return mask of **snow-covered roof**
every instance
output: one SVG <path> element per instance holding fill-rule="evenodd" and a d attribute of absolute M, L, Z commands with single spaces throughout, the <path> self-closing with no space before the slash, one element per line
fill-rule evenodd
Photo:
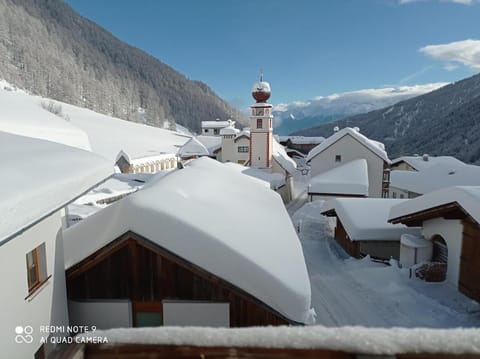
<path fill-rule="evenodd" d="M 59 107 L 49 100 L 36 96 L 30 95 L 21 90 L 15 89 L 10 85 L 4 81 L 0 81 L 0 131 L 6 132 L 29 137 L 47 140 L 87 150 L 90 150 L 90 146 L 89 139 L 86 133 L 77 127 L 73 126 L 70 122 L 46 110 L 44 107 L 52 106 L 59 110 Z"/>
<path fill-rule="evenodd" d="M 153 153 L 143 156 L 139 158 L 132 158 L 129 154 L 122 150 L 118 153 L 118 154 L 116 158 L 115 163 L 122 157 L 129 163 L 134 166 L 143 164 L 154 163 L 157 161 L 160 161 L 175 158 L 175 155 L 171 153 L 156 153 L 158 154 Z"/>
<path fill-rule="evenodd" d="M 346 127 L 327 138 L 321 143 L 315 147 L 309 152 L 307 157 L 307 161 L 309 161 L 332 145 L 333 144 L 345 136 L 349 135 L 351 136 L 373 152 L 374 153 L 385 161 L 389 163 L 390 161 L 384 147 L 383 143 L 373 140 L 369 139 L 354 128 Z"/>
<path fill-rule="evenodd" d="M 410 215 L 437 207 L 453 203 L 457 203 L 478 223 L 480 223 L 480 186 L 460 186 L 441 189 L 409 200 L 403 203 L 402 202 L 391 208 L 389 215 L 389 220 L 393 220 L 405 216 Z"/>
<path fill-rule="evenodd" d="M 320 174 L 312 178 L 308 186 L 308 193 L 342 194 L 346 194 L 366 196 L 368 195 L 369 184 L 368 175 L 368 167 L 366 159 L 358 159 L 356 160 L 350 161 L 342 165 Z"/>
<path fill-rule="evenodd" d="M 179 156 L 183 158 L 195 156 L 209 156 L 210 154 L 209 150 L 196 138 L 192 137 L 188 142 L 179 149 L 178 154 Z"/>
<path fill-rule="evenodd" d="M 392 207 L 397 204 L 409 200 L 395 199 L 371 198 L 337 198 L 325 202 L 321 208 L 321 213 L 324 214 L 331 211 L 335 211 L 336 216 L 340 219 L 351 241 L 370 240 L 384 240 L 399 241 L 401 235 L 405 233 L 418 235 L 420 232 L 420 228 L 412 227 L 407 227 L 401 224 L 394 224 L 388 223 L 388 215 Z"/>
<path fill-rule="evenodd" d="M 261 81 L 254 83 L 254 85 L 252 87 L 252 92 L 271 92 L 271 88 L 269 83 L 265 81 Z"/>
<path fill-rule="evenodd" d="M 325 139 L 324 137 L 319 137 L 299 136 L 284 136 L 288 138 L 282 140 L 282 141 L 286 141 L 290 140 L 293 144 L 318 144 L 322 143 Z"/>
<path fill-rule="evenodd" d="M 231 126 L 227 126 L 229 127 L 222 128 L 220 131 L 220 135 L 237 135 L 240 131 L 240 130 L 235 128 Z"/>
<path fill-rule="evenodd" d="M 310 306 L 310 284 L 300 243 L 280 196 L 256 180 L 205 156 L 189 163 L 184 169 L 174 171 L 160 179 L 154 178 L 142 189 L 128 196 L 66 230 L 64 234 L 65 266 L 69 268 L 128 231 L 133 231 L 194 264 L 246 291 L 293 321 L 311 324 L 313 316 Z M 249 225 L 238 225 L 238 218 Z"/>
<path fill-rule="evenodd" d="M 452 170 L 465 165 L 466 164 L 452 156 L 434 156 L 425 155 L 421 156 L 405 156 L 394 159 L 391 163 L 392 166 L 402 162 L 405 162 L 412 167 L 418 171 L 437 165 L 441 165 Z"/>
<path fill-rule="evenodd" d="M 421 353 L 452 355 L 465 354 L 480 354 L 479 330 L 475 328 L 439 329 L 419 328 L 368 328 L 357 326 L 332 327 L 316 326 L 299 327 L 295 326 L 279 326 L 273 327 L 223 328 L 175 327 L 129 328 L 122 328 L 90 332 L 81 336 L 94 337 L 107 337 L 109 344 L 138 344 L 177 345 L 208 347 L 281 348 L 314 349 L 336 350 L 351 353 L 378 355 L 385 355 L 406 354 L 417 353 L 421 358 Z"/>
<path fill-rule="evenodd" d="M 252 167 L 248 167 L 232 162 L 226 162 L 225 165 L 230 167 L 241 173 L 260 180 L 269 188 L 275 189 L 285 184 L 285 177 L 278 173 L 272 173 L 259 169 Z"/>
<path fill-rule="evenodd" d="M 218 136 L 217 136 L 198 135 L 200 136 L 196 136 L 196 139 L 204 145 L 208 150 L 211 156 L 217 149 L 221 148 L 222 142 L 222 138 Z"/>
<path fill-rule="evenodd" d="M 132 173 L 116 173 L 110 178 L 81 197 L 76 200 L 74 204 L 94 204 L 100 201 L 115 197 L 129 194 L 138 190 L 144 186 L 154 174 L 148 173 L 140 173 L 136 174 Z M 156 176 L 158 177 L 164 175 L 169 172 L 163 171 Z"/>
<path fill-rule="evenodd" d="M 231 122 L 227 121 L 202 121 L 201 124 L 202 129 L 210 128 L 214 128 L 219 129 L 229 126 L 230 126 Z"/>
<path fill-rule="evenodd" d="M 48 141 L 42 140 L 0 132 L 0 167 L 2 171 L 0 178 L 0 211 L 2 215 L 0 219 L 0 242 L 4 241 L 53 212 L 61 208 L 97 184 L 113 174 L 113 165 L 96 155 L 90 152 Z"/>
<path fill-rule="evenodd" d="M 295 172 L 297 167 L 295 161 L 288 156 L 283 146 L 276 141 L 277 140 L 273 138 L 273 149 L 272 153 L 273 157 L 282 168 L 289 173 L 293 175 Z"/>
<path fill-rule="evenodd" d="M 480 166 L 470 165 L 461 163 L 454 166 L 446 165 L 439 163 L 430 167 L 424 168 L 419 171 L 409 171 L 397 170 L 391 171 L 390 178 L 390 188 L 397 188 L 412 192 L 419 194 L 423 194 L 443 188 L 454 186 L 475 186 L 480 185 Z"/>

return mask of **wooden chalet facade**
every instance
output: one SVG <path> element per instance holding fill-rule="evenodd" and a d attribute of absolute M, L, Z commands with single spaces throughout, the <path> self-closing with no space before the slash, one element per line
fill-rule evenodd
<path fill-rule="evenodd" d="M 348 235 L 340 219 L 337 216 L 337 223 L 334 234 L 337 242 L 349 255 L 355 258 L 362 258 L 369 254 L 373 258 L 381 260 L 387 260 L 391 258 L 399 260 L 400 250 L 400 246 L 398 241 L 388 241 L 374 240 L 370 241 L 366 240 L 351 240 Z"/>
<path fill-rule="evenodd" d="M 334 237 L 338 244 L 351 256 L 357 258 L 362 258 L 360 247 L 360 242 L 356 241 L 351 241 L 340 219 L 337 216 L 337 221 L 334 233 Z"/>
<path fill-rule="evenodd" d="M 480 225 L 458 202 L 453 202 L 418 212 L 391 219 L 390 223 L 402 223 L 408 226 L 422 226 L 425 230 L 429 224 L 433 220 L 438 229 L 432 230 L 439 232 L 432 236 L 426 236 L 426 239 L 435 239 L 442 235 L 442 231 L 439 224 L 449 225 L 448 221 L 456 220 L 460 222 L 459 229 L 462 233 L 457 233 L 457 238 L 450 238 L 445 235 L 442 236 L 449 248 L 447 262 L 449 267 L 453 265 L 458 266 L 458 282 L 453 284 L 457 285 L 460 292 L 480 303 Z M 451 250 L 454 245 L 459 246 L 459 258 L 452 258 L 452 252 L 458 252 Z M 434 253 L 435 251 L 435 242 L 434 244 Z"/>
<path fill-rule="evenodd" d="M 229 325 L 233 327 L 296 324 L 243 290 L 148 240 L 132 232 L 127 232 L 66 271 L 68 301 L 127 300 L 131 303 L 132 326 L 144 326 L 141 321 L 142 313 L 155 314 L 153 326 L 163 325 L 163 304 L 168 300 L 183 301 L 197 301 L 213 303 L 229 303 Z"/>

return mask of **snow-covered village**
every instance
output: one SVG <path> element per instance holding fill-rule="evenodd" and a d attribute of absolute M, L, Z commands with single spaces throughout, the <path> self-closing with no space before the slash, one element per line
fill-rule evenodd
<path fill-rule="evenodd" d="M 350 90 L 300 101 L 282 102 L 289 88 L 275 70 L 275 60 L 261 57 L 256 68 L 245 65 L 250 75 L 232 73 L 228 81 L 235 94 L 249 103 L 230 105 L 204 83 L 190 80 L 140 49 L 132 47 L 87 18 L 100 7 L 74 1 L 0 1 L 0 273 L 3 277 L 0 348 L 6 358 L 480 358 L 480 74 L 480 40 L 469 40 L 466 49 L 444 50 L 454 58 L 443 60 L 437 47 L 434 59 L 446 61 L 451 75 L 461 65 L 473 69 L 469 76 L 435 78 L 436 83 L 385 85 L 363 90 Z M 475 2 L 394 1 L 388 6 L 407 11 L 433 6 L 480 13 Z M 324 10 L 325 4 L 304 0 L 301 13 Z M 127 2 L 119 2 L 118 16 L 130 16 Z M 201 12 L 212 1 L 186 2 Z M 270 6 L 294 2 L 269 0 L 259 6 L 266 11 Z M 234 2 L 217 3 L 219 13 L 229 11 Z M 40 50 L 47 46 L 54 49 L 48 56 Z M 175 14 L 176 4 L 162 4 Z M 382 7 L 382 3 L 373 1 L 367 6 Z"/>

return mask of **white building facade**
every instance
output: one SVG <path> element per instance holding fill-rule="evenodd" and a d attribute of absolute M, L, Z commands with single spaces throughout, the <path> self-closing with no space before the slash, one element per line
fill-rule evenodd
<path fill-rule="evenodd" d="M 307 157 L 307 162 L 310 163 L 312 177 L 325 172 L 354 160 L 361 159 L 366 159 L 368 170 L 368 196 L 376 198 L 388 197 L 389 170 L 388 172 L 389 159 L 382 145 L 378 142 L 370 140 L 358 132 L 358 130 L 351 128 L 344 128 L 334 134 L 319 145 L 310 151 Z"/>

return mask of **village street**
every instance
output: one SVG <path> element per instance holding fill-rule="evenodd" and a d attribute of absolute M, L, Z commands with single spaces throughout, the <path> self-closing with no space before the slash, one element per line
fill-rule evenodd
<path fill-rule="evenodd" d="M 409 279 L 409 269 L 399 269 L 396 262 L 389 266 L 371 261 L 367 258 L 360 260 L 350 258 L 332 238 L 332 232 L 325 217 L 319 216 L 320 201 L 303 204 L 306 200 L 306 192 L 299 190 L 295 193 L 302 195 L 289 206 L 289 212 L 296 229 L 300 230 L 299 234 L 311 282 L 312 304 L 317 314 L 317 324 L 328 326 L 358 325 L 372 327 L 390 327 L 394 326 L 409 327 L 451 328 L 456 327 L 480 327 L 480 305 L 461 295 L 453 288 L 443 283 L 426 283 L 417 279 Z"/>

